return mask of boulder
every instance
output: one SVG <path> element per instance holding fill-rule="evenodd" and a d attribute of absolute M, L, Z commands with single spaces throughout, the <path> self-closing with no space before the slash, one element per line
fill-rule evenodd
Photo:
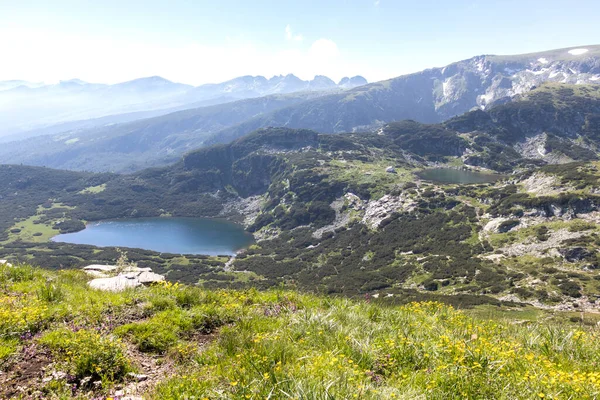
<path fill-rule="evenodd" d="M 151 272 L 152 270 L 152 269 L 148 267 L 144 268 L 129 266 L 130 267 L 126 267 L 121 271 L 126 272 Z"/>
<path fill-rule="evenodd" d="M 83 268 L 84 271 L 91 271 L 108 272 L 112 272 L 117 270 L 119 266 L 109 265 L 102 265 L 92 264 L 94 265 L 90 265 Z"/>
<path fill-rule="evenodd" d="M 142 284 L 146 285 L 163 281 L 165 280 L 164 276 L 151 272 L 147 271 L 145 271 L 140 273 L 137 277 L 138 281 Z"/>
<path fill-rule="evenodd" d="M 389 166 L 386 168 L 386 172 L 389 173 L 396 173 L 396 171 L 394 167 L 393 166 Z"/>
<path fill-rule="evenodd" d="M 98 278 L 105 278 L 110 276 L 100 271 L 93 270 L 89 270 L 84 272 L 91 277 Z"/>
<path fill-rule="evenodd" d="M 102 272 L 96 270 L 86 271 L 87 273 L 102 274 L 104 275 L 87 283 L 89 286 L 95 289 L 110 291 L 121 291 L 130 288 L 137 287 L 143 285 L 149 285 L 155 283 L 160 282 L 165 280 L 164 276 L 151 272 L 151 268 L 143 268 L 132 267 L 125 269 L 131 272 L 123 272 L 116 276 L 108 277 Z"/>
<path fill-rule="evenodd" d="M 124 276 L 123 275 L 107 278 L 100 278 L 94 279 L 87 284 L 94 289 L 109 291 L 122 291 L 126 289 L 136 287 L 142 285 L 137 279 Z"/>

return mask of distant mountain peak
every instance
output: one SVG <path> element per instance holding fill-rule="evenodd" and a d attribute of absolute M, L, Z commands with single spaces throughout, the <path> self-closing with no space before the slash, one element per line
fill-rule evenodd
<path fill-rule="evenodd" d="M 138 78 L 124 83 L 134 83 L 134 82 L 138 83 L 142 83 L 165 84 L 171 84 L 175 83 L 171 81 L 159 76 L 152 76 L 148 77 Z"/>
<path fill-rule="evenodd" d="M 352 77 L 343 77 L 337 85 L 341 87 L 347 89 L 368 84 L 368 81 L 363 77 L 359 75 Z"/>
<path fill-rule="evenodd" d="M 73 79 L 66 80 L 62 80 L 58 83 L 61 84 L 65 84 L 69 85 L 73 84 L 78 85 L 85 85 L 89 83 L 79 79 L 75 78 Z"/>

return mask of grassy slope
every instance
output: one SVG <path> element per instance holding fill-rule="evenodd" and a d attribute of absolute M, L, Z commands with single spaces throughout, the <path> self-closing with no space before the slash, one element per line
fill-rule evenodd
<path fill-rule="evenodd" d="M 0 378 L 0 397 L 10 397 L 13 385 L 20 384 L 31 391 L 40 390 L 40 397 L 79 398 L 111 396 L 128 371 L 146 372 L 130 354 L 154 354 L 159 363 L 170 365 L 169 372 L 144 394 L 149 399 L 205 398 L 212 399 L 250 398 L 297 399 L 484 398 L 594 398 L 600 395 L 600 347 L 597 329 L 540 322 L 540 311 L 500 313 L 489 308 L 469 314 L 438 303 L 414 303 L 399 307 L 390 307 L 370 302 L 316 296 L 287 291 L 207 291 L 193 287 L 170 285 L 127 291 L 117 294 L 89 290 L 81 273 L 74 271 L 52 273 L 27 266 L 12 267 L 0 266 L 0 366 L 5 372 Z M 41 381 L 40 376 L 24 382 L 13 372 L 35 352 L 49 355 L 45 375 L 55 370 L 67 371 L 72 377 L 70 383 L 60 380 Z M 87 376 L 103 382 L 101 389 L 80 388 L 81 379 Z M 199 345 L 211 333 L 214 339 L 204 346 Z M 535 322 L 514 323 L 522 316 Z"/>

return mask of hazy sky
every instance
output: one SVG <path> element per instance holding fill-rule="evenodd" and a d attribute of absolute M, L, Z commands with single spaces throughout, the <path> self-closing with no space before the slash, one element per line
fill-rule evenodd
<path fill-rule="evenodd" d="M 600 44 L 600 0 L 580 0 L 572 4 L 563 0 L 454 0 L 394 0 L 277 0 L 168 0 L 106 0 L 96 1 L 74 0 L 0 0 L 0 80 L 19 79 L 51 82 L 74 78 L 95 82 L 112 83 L 148 76 L 159 75 L 171 80 L 195 85 L 226 80 L 241 75 L 272 75 L 293 73 L 305 80 L 321 73 L 337 80 L 344 76 L 363 75 L 371 82 L 446 64 L 480 54 L 514 54 L 581 45 Z"/>

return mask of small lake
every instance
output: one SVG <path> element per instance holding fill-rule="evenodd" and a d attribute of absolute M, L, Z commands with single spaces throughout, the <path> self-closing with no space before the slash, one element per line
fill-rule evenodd
<path fill-rule="evenodd" d="M 129 219 L 110 220 L 90 223 L 83 231 L 55 236 L 51 241 L 78 244 L 83 244 L 104 247 L 108 246 L 138 248 L 160 252 L 180 254 L 231 255 L 248 246 L 254 242 L 252 235 L 245 231 L 241 225 L 218 219 L 194 218 L 137 218 Z"/>
<path fill-rule="evenodd" d="M 487 183 L 492 183 L 502 178 L 504 176 L 497 174 L 485 173 L 449 168 L 435 168 L 431 169 L 426 169 L 417 173 L 417 176 L 422 179 L 438 183 L 476 184 Z"/>

